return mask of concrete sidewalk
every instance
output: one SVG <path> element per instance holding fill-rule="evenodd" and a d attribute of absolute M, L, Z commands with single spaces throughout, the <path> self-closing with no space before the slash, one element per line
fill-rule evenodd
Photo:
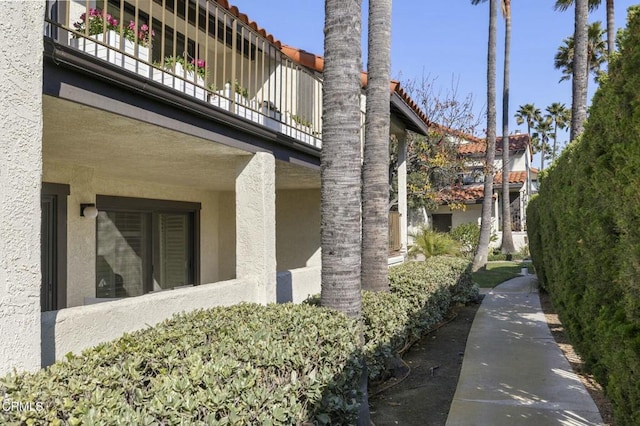
<path fill-rule="evenodd" d="M 446 426 L 557 425 L 578 426 L 603 424 L 600 414 L 591 398 L 552 337 L 542 312 L 536 286 L 537 282 L 535 274 L 512 279 L 498 286 L 487 293 L 476 315 L 468 338 L 460 377 L 447 420 Z"/>

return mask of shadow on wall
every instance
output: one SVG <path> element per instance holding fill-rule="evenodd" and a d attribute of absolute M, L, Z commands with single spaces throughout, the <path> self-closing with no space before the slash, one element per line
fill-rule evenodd
<path fill-rule="evenodd" d="M 41 313 L 41 367 L 43 368 L 55 363 L 56 344 L 55 346 L 55 326 L 57 322 L 57 318 L 59 311 L 48 311 Z"/>
<path fill-rule="evenodd" d="M 276 303 L 282 303 L 293 302 L 293 280 L 292 275 L 290 271 L 286 271 L 277 273 L 276 296 Z"/>

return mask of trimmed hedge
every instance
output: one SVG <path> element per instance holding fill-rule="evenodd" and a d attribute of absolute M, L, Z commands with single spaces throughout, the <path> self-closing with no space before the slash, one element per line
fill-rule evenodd
<path fill-rule="evenodd" d="M 0 393 L 6 402 L 32 403 L 36 409 L 27 411 L 0 411 L 0 424 L 205 424 L 209 425 L 282 424 L 355 424 L 360 401 L 359 386 L 362 355 L 366 356 L 370 381 L 383 379 L 388 363 L 407 342 L 417 338 L 440 321 L 453 304 L 469 301 L 477 297 L 477 287 L 472 283 L 469 263 L 461 258 L 433 257 L 424 262 L 412 262 L 390 269 L 391 293 L 363 292 L 364 354 L 358 348 L 361 326 L 337 312 L 308 304 L 257 305 L 244 304 L 179 315 L 153 327 L 133 333 L 85 351 L 79 356 L 69 355 L 67 359 L 34 374 L 13 374 L 0 379 Z"/>
<path fill-rule="evenodd" d="M 617 424 L 640 425 L 640 195 L 640 73 L 640 6 L 629 8 L 629 25 L 619 36 L 620 53 L 614 56 L 609 66 L 609 71 L 593 99 L 588 123 L 580 140 L 572 144 L 543 176 L 539 196 L 529 204 L 527 216 L 530 248 L 535 268 L 544 287 L 551 295 L 555 306 L 574 344 L 613 402 Z"/>
<path fill-rule="evenodd" d="M 388 362 L 409 342 L 417 339 L 441 321 L 453 305 L 476 300 L 478 296 L 478 287 L 473 283 L 468 260 L 452 257 L 439 256 L 429 258 L 423 262 L 409 262 L 393 267 L 389 271 L 390 293 L 379 293 L 363 292 L 363 316 L 365 327 L 365 353 L 370 382 L 384 380 Z"/>
<path fill-rule="evenodd" d="M 0 394 L 19 402 L 42 402 L 44 410 L 20 411 L 0 411 L 0 423 L 73 424 L 200 424 L 214 425 L 279 424 L 299 424 L 306 421 L 315 424 L 350 424 L 356 421 L 358 406 L 358 386 L 361 370 L 357 345 L 359 328 L 355 322 L 334 311 L 308 305 L 269 305 L 243 304 L 237 306 L 200 311 L 177 316 L 156 326 L 98 346 L 34 374 L 9 375 L 0 381 Z"/>

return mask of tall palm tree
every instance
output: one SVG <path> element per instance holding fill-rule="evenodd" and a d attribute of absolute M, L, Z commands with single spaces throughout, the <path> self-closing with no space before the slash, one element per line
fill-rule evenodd
<path fill-rule="evenodd" d="M 614 52 L 615 46 L 615 28 L 614 5 L 614 0 L 606 0 L 607 37 L 607 52 L 609 56 Z M 574 0 L 556 0 L 555 10 L 565 11 L 574 4 Z M 602 2 L 601 0 L 588 0 L 589 11 L 592 11 L 598 8 Z"/>
<path fill-rule="evenodd" d="M 555 102 L 546 108 L 547 113 L 553 124 L 553 131 L 552 135 L 553 139 L 553 147 L 551 157 L 552 161 L 555 161 L 557 153 L 557 140 L 558 136 L 557 133 L 558 129 L 563 129 L 567 126 L 570 121 L 570 111 L 565 104 L 559 102 Z"/>
<path fill-rule="evenodd" d="M 596 82 L 601 74 L 601 67 L 606 61 L 606 45 L 603 39 L 604 31 L 601 27 L 600 21 L 590 24 L 588 28 L 587 55 L 587 59 L 589 72 L 594 74 Z M 574 50 L 574 41 L 572 36 L 563 39 L 564 44 L 560 46 L 554 58 L 554 64 L 556 69 L 561 69 L 563 74 L 559 82 L 572 79 Z"/>
<path fill-rule="evenodd" d="M 322 112 L 323 116 L 323 148 L 321 154 L 321 221 L 322 273 L 321 300 L 322 305 L 337 309 L 352 317 L 359 317 L 361 312 L 361 169 L 360 123 L 361 25 L 361 0 L 325 0 L 325 57 Z"/>
<path fill-rule="evenodd" d="M 325 54 L 322 110 L 323 118 L 322 130 L 323 144 L 321 155 L 321 304 L 341 311 L 353 318 L 361 318 L 361 230 L 361 212 L 362 164 L 360 134 L 361 50 L 361 18 L 362 0 L 325 0 L 324 50 Z M 370 424 L 367 391 L 367 372 L 364 358 L 362 359 L 363 368 L 359 387 L 364 397 L 359 412 L 358 424 Z M 364 346 L 364 337 L 362 333 L 358 342 Z"/>
<path fill-rule="evenodd" d="M 392 0 L 369 0 L 368 33 L 368 77 L 367 88 L 364 157 L 362 176 L 363 181 L 362 196 L 362 288 L 374 291 L 388 291 L 388 216 L 389 194 L 389 136 L 390 118 L 389 83 L 390 79 L 391 21 Z"/>
<path fill-rule="evenodd" d="M 511 4 L 510 0 L 501 0 L 501 6 L 502 14 L 505 20 L 504 58 L 503 69 L 502 119 L 502 173 L 503 177 L 502 184 L 502 238 L 501 249 L 503 253 L 508 254 L 515 252 L 512 233 L 510 205 L 509 200 L 509 181 L 508 177 L 509 171 L 509 131 L 508 127 L 509 115 L 509 84 L 510 62 L 511 26 Z M 478 4 L 487 0 L 472 0 L 472 4 Z"/>
<path fill-rule="evenodd" d="M 570 140 L 572 141 L 582 134 L 587 114 L 587 86 L 589 69 L 588 56 L 588 0 L 575 0 L 575 18 L 574 41 L 574 53 L 572 67 L 573 76 L 572 83 L 572 109 L 570 135 Z"/>
<path fill-rule="evenodd" d="M 496 132 L 496 50 L 497 28 L 497 12 L 498 0 L 489 0 L 489 6 L 490 10 L 489 19 L 489 28 L 487 62 L 487 142 L 485 162 L 485 168 L 484 197 L 482 206 L 481 229 L 478 248 L 474 257 L 472 269 L 476 271 L 485 266 L 488 258 L 488 252 L 491 234 L 493 194 L 493 166 L 495 158 Z M 472 0 L 472 4 L 478 4 L 483 0 Z"/>
<path fill-rule="evenodd" d="M 537 141 L 540 147 L 541 158 L 540 169 L 541 171 L 544 170 L 544 166 L 545 158 L 548 154 L 548 143 L 549 137 L 552 133 L 552 120 L 549 116 L 545 116 L 539 118 L 536 124 L 535 130 L 534 137 Z"/>
<path fill-rule="evenodd" d="M 504 62 L 503 69 L 502 126 L 502 233 L 501 252 L 507 254 L 515 253 L 515 247 L 513 242 L 510 205 L 509 186 L 509 142 L 509 130 L 508 126 L 509 116 L 509 84 L 510 62 L 511 28 L 511 4 L 510 0 L 502 0 L 502 11 L 505 22 Z"/>

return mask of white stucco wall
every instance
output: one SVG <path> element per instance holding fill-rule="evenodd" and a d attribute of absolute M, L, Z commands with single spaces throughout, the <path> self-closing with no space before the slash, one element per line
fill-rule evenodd
<path fill-rule="evenodd" d="M 45 1 L 33 2 L 0 2 L 0 35 L 0 51 L 0 115 L 2 119 L 0 126 L 0 233 L 0 377 L 15 368 L 19 370 L 34 370 L 40 367 L 40 288 L 41 284 L 40 257 L 40 193 L 41 185 L 42 117 L 43 35 Z"/>
<path fill-rule="evenodd" d="M 319 265 L 321 260 L 320 249 L 320 189 L 306 189 L 304 190 L 279 190 L 276 194 L 276 238 L 277 270 L 282 271 L 300 268 L 311 265 Z"/>
<path fill-rule="evenodd" d="M 80 203 L 95 203 L 96 194 L 104 195 L 185 201 L 201 203 L 200 222 L 200 233 L 201 283 L 208 283 L 220 281 L 219 253 L 220 249 L 218 234 L 219 228 L 219 193 L 195 188 L 155 184 L 148 182 L 126 180 L 98 174 L 92 169 L 75 165 L 49 162 L 45 162 L 43 180 L 47 182 L 70 184 L 70 194 L 68 198 L 67 265 L 68 270 L 67 289 L 67 307 L 83 305 L 85 297 L 95 297 L 95 263 L 96 241 L 96 220 L 80 216 Z"/>
<path fill-rule="evenodd" d="M 192 287 L 175 289 L 91 305 L 81 306 L 42 313 L 42 364 L 47 365 L 63 358 L 67 352 L 79 353 L 83 350 L 101 343 L 115 339 L 127 332 L 131 332 L 155 325 L 177 313 L 220 306 L 226 306 L 244 302 L 257 302 L 254 298 L 256 285 L 250 280 L 232 280 Z M 36 337 L 40 342 L 40 333 Z"/>
<path fill-rule="evenodd" d="M 321 265 L 313 266 L 283 271 L 277 273 L 277 303 L 283 303 L 290 302 L 297 303 L 301 303 L 310 296 L 321 293 Z"/>

